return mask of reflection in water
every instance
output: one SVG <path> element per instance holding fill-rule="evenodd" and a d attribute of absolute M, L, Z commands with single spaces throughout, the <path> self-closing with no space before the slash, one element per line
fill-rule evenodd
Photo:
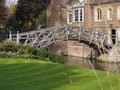
<path fill-rule="evenodd" d="M 93 68 L 91 67 L 91 64 L 92 64 L 95 69 L 97 69 L 97 70 L 106 70 L 106 71 L 117 72 L 117 71 L 120 73 L 120 63 L 110 63 L 110 62 L 102 62 L 102 61 L 98 61 L 94 59 L 93 60 L 82 58 L 81 57 L 66 56 L 64 57 L 65 58 L 64 64 L 68 65 L 77 66 L 82 68 Z M 92 63 L 90 64 L 90 62 Z M 89 62 L 89 61 L 91 61 Z"/>

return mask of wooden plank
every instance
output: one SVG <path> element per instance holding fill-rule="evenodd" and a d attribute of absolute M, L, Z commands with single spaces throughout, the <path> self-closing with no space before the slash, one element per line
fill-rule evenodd
<path fill-rule="evenodd" d="M 90 38 L 89 44 L 91 44 L 93 40 L 94 36 L 94 31 L 92 31 Z"/>
<path fill-rule="evenodd" d="M 21 40 L 25 40 L 24 45 L 31 45 L 35 47 L 41 47 L 46 46 L 52 43 L 55 43 L 56 41 L 65 40 L 75 40 L 79 41 L 82 40 L 86 42 L 89 42 L 89 44 L 93 43 L 97 45 L 98 47 L 102 47 L 103 49 L 107 49 L 103 47 L 105 46 L 104 45 L 108 46 L 112 46 L 113 45 L 109 45 L 107 41 L 110 39 L 111 39 L 111 35 L 103 33 L 104 32 L 99 32 L 92 30 L 96 28 L 97 27 L 91 28 L 86 28 L 85 26 L 83 31 L 82 27 L 65 26 L 59 26 L 61 27 L 56 26 L 54 27 L 50 27 L 43 29 L 37 30 L 21 33 L 19 33 L 19 39 Z M 12 41 L 16 41 L 17 34 L 13 34 L 11 35 L 12 37 Z M 110 38 L 107 37 L 108 36 L 110 36 Z M 106 37 L 105 36 L 106 34 Z"/>

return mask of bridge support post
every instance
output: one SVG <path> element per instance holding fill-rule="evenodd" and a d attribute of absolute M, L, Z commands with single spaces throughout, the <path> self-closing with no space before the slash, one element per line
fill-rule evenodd
<path fill-rule="evenodd" d="M 69 32 L 68 31 L 68 27 L 67 25 L 65 29 L 66 33 L 66 40 L 70 39 L 68 37 Z"/>
<path fill-rule="evenodd" d="M 116 36 L 114 37 L 116 37 L 116 41 L 115 45 L 118 45 L 118 32 L 116 32 Z"/>
<path fill-rule="evenodd" d="M 82 33 L 82 27 L 80 27 L 79 30 L 79 41 L 81 41 Z"/>
<path fill-rule="evenodd" d="M 91 35 L 89 44 L 91 44 L 93 40 L 94 35 L 94 31 L 93 30 Z"/>
<path fill-rule="evenodd" d="M 52 31 L 52 36 L 54 44 L 56 42 L 54 32 L 54 28 Z"/>
<path fill-rule="evenodd" d="M 9 36 L 9 41 L 12 41 L 12 31 L 10 31 Z"/>
<path fill-rule="evenodd" d="M 16 40 L 17 44 L 19 44 L 20 40 L 19 33 L 19 31 L 17 31 L 17 42 Z"/>

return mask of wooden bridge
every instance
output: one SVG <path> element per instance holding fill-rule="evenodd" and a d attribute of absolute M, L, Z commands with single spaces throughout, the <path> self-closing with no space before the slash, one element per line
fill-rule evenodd
<path fill-rule="evenodd" d="M 9 40 L 10 41 L 17 43 L 20 43 L 24 45 L 25 46 L 32 46 L 36 48 L 42 48 L 47 47 L 47 46 L 57 42 L 57 41 L 66 40 L 75 40 L 86 44 L 96 49 L 97 50 L 101 50 L 103 52 L 108 53 L 110 49 L 111 49 L 114 44 L 111 42 L 110 44 L 109 41 L 110 39 L 111 41 L 111 36 L 114 41 L 115 38 L 116 40 L 116 36 L 114 36 L 112 37 L 111 35 L 107 34 L 107 32 L 103 32 L 103 31 L 99 29 L 97 30 L 92 29 L 94 28 L 89 29 L 91 28 L 78 27 L 68 26 L 62 26 L 58 27 L 51 27 L 43 29 L 37 30 L 21 33 L 17 32 L 17 34 L 12 34 L 10 31 Z"/>

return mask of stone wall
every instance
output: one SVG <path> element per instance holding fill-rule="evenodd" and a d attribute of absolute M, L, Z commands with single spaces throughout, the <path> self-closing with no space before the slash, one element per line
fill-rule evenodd
<path fill-rule="evenodd" d="M 67 55 L 75 56 L 84 57 L 88 57 L 93 49 L 89 47 L 89 46 L 82 43 L 80 43 L 77 41 L 60 41 L 55 44 L 49 46 L 48 49 L 48 50 L 60 55 L 60 54 Z"/>

